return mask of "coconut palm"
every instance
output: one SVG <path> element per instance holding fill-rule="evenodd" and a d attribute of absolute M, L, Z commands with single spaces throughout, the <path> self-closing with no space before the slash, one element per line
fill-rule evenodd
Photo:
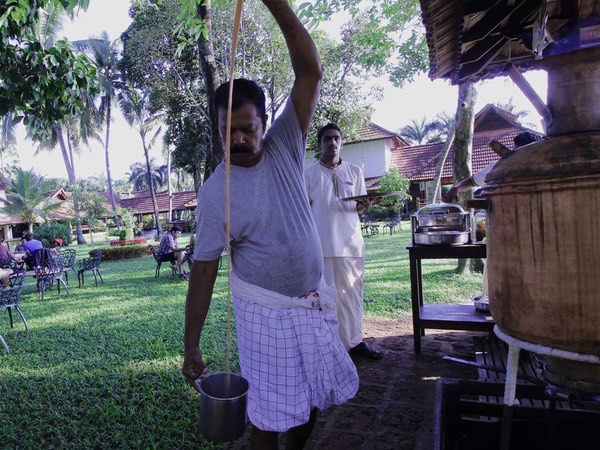
<path fill-rule="evenodd" d="M 441 112 L 436 115 L 434 121 L 438 124 L 429 142 L 439 142 L 446 141 L 450 135 L 454 133 L 455 125 L 455 117 L 445 112 Z"/>
<path fill-rule="evenodd" d="M 129 182 L 132 184 L 135 191 L 141 191 L 148 190 L 148 173 L 146 165 L 144 163 L 136 162 L 130 165 L 130 170 L 127 174 Z M 151 170 L 150 175 L 154 188 L 156 191 L 166 184 L 167 177 L 166 170 L 167 166 L 163 165 L 159 167 L 156 166 L 155 160 L 152 157 L 150 161 Z"/>
<path fill-rule="evenodd" d="M 104 141 L 105 151 L 105 161 L 108 184 L 108 191 L 109 199 L 114 218 L 115 223 L 120 229 L 120 223 L 114 195 L 110 163 L 109 145 L 110 141 L 110 128 L 112 117 L 112 106 L 116 98 L 118 92 L 122 86 L 122 80 L 118 65 L 119 55 L 120 51 L 119 40 L 111 41 L 107 33 L 102 31 L 100 37 L 72 42 L 76 48 L 86 52 L 92 57 L 98 73 L 100 83 L 103 88 L 103 92 L 100 97 L 99 113 L 101 118 L 101 122 L 105 125 L 105 137 Z"/>
<path fill-rule="evenodd" d="M 161 131 L 160 123 L 163 117 L 162 111 L 153 111 L 149 96 L 149 92 L 145 91 L 140 91 L 131 89 L 124 89 L 119 93 L 118 102 L 123 115 L 130 126 L 131 126 L 139 133 L 142 143 L 146 164 L 148 184 L 150 189 L 154 212 L 157 233 L 160 237 L 162 230 L 156 196 L 156 191 L 152 181 L 152 169 L 149 155 L 149 151 Z"/>
<path fill-rule="evenodd" d="M 49 195 L 54 186 L 50 181 L 39 175 L 32 170 L 26 171 L 20 168 L 15 168 L 13 177 L 9 180 L 9 184 L 6 190 L 6 199 L 0 198 L 0 212 L 9 215 L 21 217 L 24 222 L 28 224 L 28 228 L 29 232 L 33 232 L 33 223 L 40 223 L 45 221 L 48 213 L 60 207 L 60 203 L 56 203 L 52 201 Z"/>
<path fill-rule="evenodd" d="M 420 144 L 431 142 L 435 132 L 440 128 L 440 124 L 437 120 L 429 121 L 424 117 L 419 121 L 412 118 L 411 124 L 403 127 L 398 131 L 399 134 L 415 144 L 422 145 Z"/>
<path fill-rule="evenodd" d="M 59 147 L 64 162 L 69 184 L 73 190 L 77 183 L 74 154 L 81 153 L 81 144 L 87 145 L 90 139 L 100 140 L 97 130 L 97 113 L 92 99 L 87 92 L 81 92 L 81 98 L 85 108 L 76 116 L 66 117 L 63 123 L 57 122 L 51 130 L 47 133 L 44 142 L 39 140 L 36 155 L 41 151 L 51 151 Z M 58 33 L 62 28 L 65 12 L 61 8 L 50 7 L 45 10 L 41 10 L 40 17 L 36 30 L 38 39 L 44 46 L 52 46 Z M 82 231 L 79 211 L 78 198 L 73 198 L 76 227 L 77 244 L 86 244 Z"/>

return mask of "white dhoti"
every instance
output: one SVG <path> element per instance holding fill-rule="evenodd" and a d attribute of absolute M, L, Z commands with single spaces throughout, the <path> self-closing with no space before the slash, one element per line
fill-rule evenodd
<path fill-rule="evenodd" d="M 339 332 L 341 340 L 346 349 L 349 350 L 362 342 L 363 299 L 364 281 L 363 283 L 364 267 L 364 258 L 360 257 L 324 257 L 324 277 L 326 284 L 337 290 L 337 297 L 336 306 L 339 325 Z"/>
<path fill-rule="evenodd" d="M 242 375 L 248 380 L 250 386 L 248 398 L 248 416 L 253 425 L 262 430 L 281 432 L 306 423 L 313 408 L 324 409 L 332 405 L 341 404 L 354 397 L 358 389 L 358 376 L 355 366 L 339 339 L 335 311 L 335 292 L 323 285 L 319 290 L 304 297 L 288 297 L 245 282 L 232 275 L 232 289 L 235 305 L 238 348 Z"/>

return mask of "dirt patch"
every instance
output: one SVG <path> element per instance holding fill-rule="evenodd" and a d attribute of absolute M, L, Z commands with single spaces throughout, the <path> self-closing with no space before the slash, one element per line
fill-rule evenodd
<path fill-rule="evenodd" d="M 433 448 L 435 386 L 437 378 L 477 378 L 477 369 L 441 359 L 446 355 L 473 360 L 472 336 L 478 334 L 473 332 L 428 330 L 422 341 L 422 355 L 416 355 L 413 350 L 413 338 L 412 319 L 411 315 L 404 315 L 397 319 L 364 319 L 363 330 L 365 340 L 384 352 L 384 357 L 379 361 L 355 359 L 360 379 L 360 388 L 355 398 L 347 403 L 320 413 L 316 426 L 306 447 L 307 450 L 369 450 L 404 449 L 427 450 Z M 239 450 L 249 448 L 249 433 L 228 448 Z"/>

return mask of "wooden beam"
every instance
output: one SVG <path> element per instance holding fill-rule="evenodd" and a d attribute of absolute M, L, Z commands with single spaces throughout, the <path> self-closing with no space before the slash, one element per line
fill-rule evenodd
<path fill-rule="evenodd" d="M 491 9 L 486 13 L 485 17 L 464 33 L 462 37 L 463 44 L 484 39 L 491 34 L 498 31 L 498 27 L 508 18 L 513 27 L 517 24 L 519 25 L 540 7 L 539 0 L 523 0 L 517 5 L 510 7 L 505 4 L 501 4 Z"/>
<path fill-rule="evenodd" d="M 517 85 L 532 104 L 543 120 L 544 131 L 553 123 L 553 117 L 551 112 L 547 107 L 545 103 L 531 86 L 525 77 L 511 64 L 508 64 L 507 71 L 509 76 L 513 82 Z"/>
<path fill-rule="evenodd" d="M 491 51 L 493 51 L 496 47 L 504 45 L 504 43 L 508 41 L 506 38 L 500 35 L 493 35 L 495 36 L 490 36 L 475 45 L 470 49 L 466 52 L 461 55 L 460 60 L 460 65 L 467 65 L 479 61 L 487 54 Z"/>
<path fill-rule="evenodd" d="M 499 38 L 495 44 L 487 47 L 485 52 L 479 55 L 477 59 L 475 59 L 468 63 L 462 65 L 458 72 L 458 77 L 459 83 L 467 80 L 471 77 L 480 72 L 500 53 L 506 41 L 504 38 L 498 37 Z"/>
<path fill-rule="evenodd" d="M 463 9 L 463 15 L 470 15 L 486 11 L 500 3 L 502 3 L 506 0 L 472 0 L 466 4 Z"/>

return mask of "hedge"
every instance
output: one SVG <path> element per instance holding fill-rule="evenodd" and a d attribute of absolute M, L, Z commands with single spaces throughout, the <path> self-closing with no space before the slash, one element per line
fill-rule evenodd
<path fill-rule="evenodd" d="M 105 261 L 132 259 L 150 255 L 151 253 L 148 245 L 126 245 L 122 246 L 102 247 L 90 251 L 89 253 L 91 257 L 97 249 L 102 251 L 102 260 Z"/>

